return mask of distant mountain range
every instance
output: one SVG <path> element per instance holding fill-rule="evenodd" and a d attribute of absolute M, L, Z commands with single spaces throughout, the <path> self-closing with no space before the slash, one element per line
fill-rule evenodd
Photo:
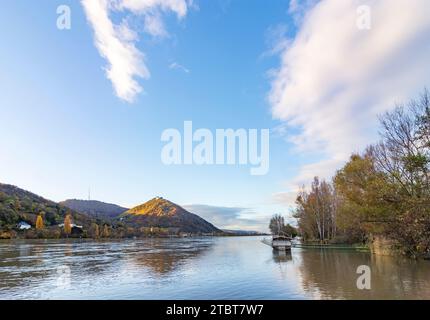
<path fill-rule="evenodd" d="M 106 203 L 100 201 L 90 200 L 82 200 L 70 199 L 60 202 L 61 205 L 96 218 L 107 218 L 112 219 L 117 217 L 129 209 L 114 204 Z"/>
<path fill-rule="evenodd" d="M 143 204 L 133 208 L 127 211 L 121 215 L 122 221 L 129 224 L 141 226 L 148 226 L 166 228 L 178 228 L 180 232 L 195 233 L 219 233 L 223 232 L 213 225 L 195 214 L 189 212 L 183 208 L 176 204 L 160 197 L 157 197 Z"/>
<path fill-rule="evenodd" d="M 176 229 L 180 232 L 193 233 L 210 233 L 214 232 L 218 233 L 223 232 L 210 223 L 200 217 L 165 199 L 158 197 L 136 207 L 129 209 L 115 205 L 98 201 L 78 200 L 67 200 L 60 203 L 62 205 L 95 218 L 117 220 L 127 225 L 134 227 L 154 227 L 168 229 Z"/>
<path fill-rule="evenodd" d="M 34 227 L 38 215 L 42 214 L 46 227 L 62 224 L 67 213 L 71 214 L 74 223 L 82 226 L 88 230 L 93 223 L 107 223 L 113 227 L 123 225 L 134 228 L 147 227 L 154 227 L 166 229 L 175 229 L 179 232 L 192 233 L 223 233 L 218 228 L 200 217 L 165 199 L 158 197 L 136 207 L 129 209 L 116 205 L 98 201 L 76 200 L 68 200 L 58 203 L 43 198 L 37 195 L 14 186 L 0 183 L 0 229 L 7 229 L 14 228 L 16 224 L 22 221 L 26 222 Z"/>

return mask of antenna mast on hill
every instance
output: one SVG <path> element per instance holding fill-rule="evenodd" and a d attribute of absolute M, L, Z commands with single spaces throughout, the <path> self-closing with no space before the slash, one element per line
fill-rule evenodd
<path fill-rule="evenodd" d="M 88 192 L 88 201 L 92 200 L 91 199 L 91 190 L 89 187 Z"/>

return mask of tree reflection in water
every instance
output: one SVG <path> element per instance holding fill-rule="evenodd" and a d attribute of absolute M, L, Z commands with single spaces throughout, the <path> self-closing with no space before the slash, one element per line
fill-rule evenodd
<path fill-rule="evenodd" d="M 132 256 L 130 261 L 137 267 L 149 268 L 152 273 L 155 273 L 161 276 L 174 272 L 178 268 L 186 264 L 191 260 L 196 258 L 211 249 L 213 242 L 201 240 L 189 240 L 173 242 L 162 239 L 156 239 L 149 242 L 147 245 L 151 247 L 151 250 L 142 251 Z"/>
<path fill-rule="evenodd" d="M 324 299 L 430 299 L 430 279 L 428 275 L 430 264 L 425 261 L 415 261 L 407 259 L 372 255 L 370 253 L 356 252 L 348 250 L 319 249 L 304 249 L 295 253 L 301 255 L 301 264 L 300 269 L 303 290 Z M 371 270 L 371 290 L 358 290 L 356 283 L 358 278 L 357 269 L 361 265 L 368 265 Z"/>

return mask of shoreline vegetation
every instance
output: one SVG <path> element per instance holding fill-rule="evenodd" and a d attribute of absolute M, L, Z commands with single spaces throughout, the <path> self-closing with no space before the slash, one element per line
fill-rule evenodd
<path fill-rule="evenodd" d="M 348 162 L 337 172 L 331 182 L 315 177 L 310 187 L 303 186 L 297 196 L 294 216 L 298 222 L 298 232 L 305 244 L 332 245 L 346 244 L 368 246 L 373 253 L 383 255 L 403 255 L 416 259 L 430 257 L 430 93 L 425 89 L 420 98 L 403 105 L 397 105 L 394 110 L 380 116 L 380 141 L 373 145 L 368 146 L 364 152 L 352 154 Z"/>
<path fill-rule="evenodd" d="M 108 240 L 133 239 L 164 238 L 183 238 L 206 237 L 221 237 L 254 236 L 263 236 L 268 234 L 258 232 L 232 231 L 224 231 L 209 233 L 204 233 L 200 232 L 194 233 L 189 233 L 181 232 L 167 228 L 151 227 L 127 227 L 122 224 L 111 224 L 104 223 L 100 224 L 92 224 L 89 229 L 82 228 L 73 224 L 69 225 L 65 224 L 60 226 L 40 227 L 36 226 L 26 230 L 19 230 L 17 227 L 0 229 L 0 240 L 13 240 L 38 239 L 45 240 L 68 239 Z"/>
<path fill-rule="evenodd" d="M 60 203 L 56 203 L 14 186 L 0 183 L 0 239 L 114 239 L 147 238 L 179 238 L 209 236 L 239 236 L 260 235 L 260 232 L 233 230 L 221 230 L 200 217 L 161 197 L 156 197 L 137 207 L 129 209 L 97 201 L 89 201 L 79 200 L 76 207 L 77 200 L 70 200 Z"/>

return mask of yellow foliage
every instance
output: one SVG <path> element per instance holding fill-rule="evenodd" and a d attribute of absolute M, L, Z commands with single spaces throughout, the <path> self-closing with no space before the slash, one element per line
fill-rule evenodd
<path fill-rule="evenodd" d="M 108 226 L 106 225 L 104 225 L 103 232 L 103 237 L 108 238 L 110 235 L 110 231 Z"/>
<path fill-rule="evenodd" d="M 44 224 L 43 220 L 42 215 L 40 215 L 37 217 L 36 224 L 36 229 L 38 229 L 39 230 L 44 228 Z"/>
<path fill-rule="evenodd" d="M 72 225 L 71 218 L 70 214 L 67 214 L 64 221 L 64 232 L 67 234 L 71 234 L 72 228 L 71 223 Z"/>

